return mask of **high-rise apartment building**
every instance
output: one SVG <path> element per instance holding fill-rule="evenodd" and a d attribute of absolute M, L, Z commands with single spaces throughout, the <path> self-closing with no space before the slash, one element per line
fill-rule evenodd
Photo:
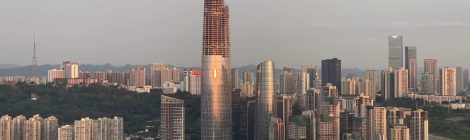
<path fill-rule="evenodd" d="M 79 67 L 78 63 L 69 61 L 64 61 L 62 65 L 62 70 L 64 70 L 65 76 L 65 78 L 79 78 Z"/>
<path fill-rule="evenodd" d="M 444 96 L 455 96 L 457 95 L 456 84 L 456 70 L 455 68 L 445 67 L 443 68 L 442 68 L 440 73 L 441 81 L 440 79 L 441 85 L 441 95 Z"/>
<path fill-rule="evenodd" d="M 424 73 L 430 74 L 434 75 L 433 76 L 434 90 L 433 94 L 437 94 L 438 92 L 438 81 L 437 83 L 438 76 L 439 72 L 438 74 L 437 63 L 437 59 L 424 59 Z"/>
<path fill-rule="evenodd" d="M 255 126 L 256 130 L 256 139 L 261 140 L 269 139 L 269 134 L 272 133 L 269 125 L 272 117 L 277 117 L 276 111 L 277 104 L 276 100 L 275 85 L 275 69 L 274 62 L 270 60 L 258 64 L 257 69 L 256 78 L 257 84 L 256 88 L 257 98 L 257 107 L 256 122 Z"/>
<path fill-rule="evenodd" d="M 57 140 L 58 138 L 58 119 L 56 117 L 52 116 L 48 117 L 49 118 L 44 119 L 43 126 L 42 135 L 42 139 L 49 140 Z"/>
<path fill-rule="evenodd" d="M 389 36 L 388 39 L 389 45 L 388 43 L 389 48 L 388 52 L 389 56 L 389 66 L 393 68 L 393 69 L 397 69 L 401 67 L 403 67 L 403 37 L 401 36 Z"/>
<path fill-rule="evenodd" d="M 412 112 L 410 123 L 410 134 L 411 140 L 429 140 L 429 131 L 428 112 L 421 109 L 419 109 L 417 110 Z"/>
<path fill-rule="evenodd" d="M 63 70 L 51 69 L 53 70 L 48 70 L 48 73 L 47 82 L 54 82 L 55 79 L 60 78 L 65 78 L 65 71 Z"/>
<path fill-rule="evenodd" d="M 398 124 L 400 125 L 395 125 L 388 129 L 391 130 L 387 133 L 389 133 L 389 136 L 388 140 L 410 140 L 410 130 L 407 125 L 403 124 Z"/>
<path fill-rule="evenodd" d="M 378 94 L 382 89 L 382 71 L 380 70 L 365 70 L 364 73 L 364 80 L 369 80 L 370 84 L 370 85 L 372 89 L 370 97 L 373 100 L 375 100 L 376 94 Z"/>
<path fill-rule="evenodd" d="M 408 97 L 408 81 L 408 70 L 407 70 L 403 68 L 398 68 L 400 69 L 395 70 L 394 74 L 395 78 L 394 79 L 395 83 L 394 81 L 395 88 L 394 90 L 395 92 L 393 98 Z"/>
<path fill-rule="evenodd" d="M 321 70 L 322 76 L 322 86 L 326 86 L 329 82 L 330 83 L 334 86 L 341 92 L 341 60 L 340 60 L 336 58 L 332 58 L 334 59 L 330 59 L 322 60 L 322 72 Z"/>
<path fill-rule="evenodd" d="M 175 67 L 172 68 L 166 64 L 154 63 L 151 68 L 151 84 L 153 88 L 160 87 L 161 87 L 167 83 L 175 81 L 181 81 L 181 70 Z"/>
<path fill-rule="evenodd" d="M 347 79 L 342 80 L 342 88 L 343 88 L 341 92 L 341 95 L 350 95 L 355 96 L 353 95 L 357 95 L 360 93 L 356 93 L 360 90 L 358 88 L 359 84 L 359 81 L 356 76 L 349 76 L 347 77 L 345 78 Z"/>
<path fill-rule="evenodd" d="M 184 113 L 184 101 L 182 100 L 162 95 L 161 98 L 161 116 L 160 135 L 162 140 L 184 140 L 185 138 L 185 134 L 184 130 L 185 130 L 184 124 L 185 120 Z"/>
<path fill-rule="evenodd" d="M 74 124 L 74 140 L 93 140 L 99 137 L 95 135 L 93 134 L 96 134 L 102 130 L 98 130 L 98 126 L 96 120 L 95 120 L 88 118 L 83 118 L 80 120 L 76 120 Z"/>
<path fill-rule="evenodd" d="M 146 79 L 145 72 L 145 66 L 143 65 L 135 65 L 132 70 L 131 74 L 130 75 L 130 81 L 129 86 L 142 87 L 143 87 L 147 84 L 145 84 Z"/>
<path fill-rule="evenodd" d="M 74 140 L 74 126 L 70 125 L 67 125 L 63 126 L 59 128 L 58 129 L 58 140 Z"/>
<path fill-rule="evenodd" d="M 387 111 L 385 107 L 369 107 L 367 113 L 367 123 L 366 121 L 367 127 L 367 132 L 366 139 L 371 140 L 387 140 Z"/>
<path fill-rule="evenodd" d="M 20 140 L 24 138 L 25 131 L 25 127 L 26 123 L 27 120 L 25 116 L 19 115 L 21 116 L 15 116 L 17 117 L 13 118 L 13 139 L 16 140 Z"/>
<path fill-rule="evenodd" d="M 406 46 L 405 49 L 405 69 L 409 70 L 408 71 L 408 77 L 409 85 L 408 85 L 411 90 L 417 90 L 418 86 L 418 82 L 417 63 L 417 50 L 415 46 Z"/>
<path fill-rule="evenodd" d="M 41 132 L 45 130 L 43 130 L 44 123 L 44 119 L 39 116 L 40 115 L 36 115 L 26 121 L 25 124 L 25 129 L 24 136 L 23 138 L 27 140 L 41 140 L 42 137 Z"/>
<path fill-rule="evenodd" d="M 5 115 L 0 118 L 0 139 L 3 140 L 13 140 L 13 135 L 14 137 L 13 130 L 13 126 L 12 117 Z"/>

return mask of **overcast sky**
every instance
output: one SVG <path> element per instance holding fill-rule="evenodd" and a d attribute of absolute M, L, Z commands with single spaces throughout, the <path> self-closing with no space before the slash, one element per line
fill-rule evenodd
<path fill-rule="evenodd" d="M 234 66 L 253 64 L 272 58 L 278 67 L 285 66 L 297 67 L 301 64 L 320 64 L 321 59 L 336 57 L 343 59 L 343 67 L 376 68 L 384 68 L 387 64 L 387 35 L 404 35 L 405 45 L 418 46 L 419 67 L 422 67 L 422 58 L 437 58 L 439 65 L 460 66 L 470 67 L 470 0 L 227 0 L 231 14 L 232 59 Z M 168 63 L 180 66 L 200 66 L 201 53 L 203 0 L 0 0 L 0 64 L 14 64 L 27 65 L 31 63 L 33 32 L 37 32 L 39 64 L 57 64 L 64 60 L 72 60 L 84 64 L 98 64 L 109 63 L 118 65 L 127 64 L 146 64 L 154 62 Z"/>

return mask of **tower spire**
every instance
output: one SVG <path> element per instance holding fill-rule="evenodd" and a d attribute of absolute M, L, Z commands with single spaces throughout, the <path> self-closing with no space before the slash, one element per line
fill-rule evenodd
<path fill-rule="evenodd" d="M 34 38 L 33 49 L 32 64 L 31 80 L 31 82 L 37 83 L 39 82 L 37 70 L 37 61 L 36 46 L 37 45 L 36 42 L 36 34 L 34 31 Z"/>

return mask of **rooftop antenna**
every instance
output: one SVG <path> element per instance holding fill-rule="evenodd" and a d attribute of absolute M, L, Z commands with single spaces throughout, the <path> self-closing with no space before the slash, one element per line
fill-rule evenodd
<path fill-rule="evenodd" d="M 33 49 L 32 64 L 31 82 L 33 82 L 37 84 L 38 80 L 39 82 L 38 78 L 37 67 L 38 67 L 37 65 L 37 61 L 36 46 L 36 34 L 34 31 L 34 40 Z"/>

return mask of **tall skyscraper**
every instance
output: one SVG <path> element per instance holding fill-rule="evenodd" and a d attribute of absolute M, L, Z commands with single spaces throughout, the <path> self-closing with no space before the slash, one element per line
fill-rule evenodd
<path fill-rule="evenodd" d="M 403 68 L 398 68 L 400 69 L 395 70 L 394 74 L 395 78 L 394 77 L 395 92 L 393 98 L 408 97 L 408 81 L 408 70 L 407 70 Z"/>
<path fill-rule="evenodd" d="M 438 91 L 438 85 L 437 80 L 438 76 L 439 72 L 438 74 L 437 63 L 437 59 L 424 59 L 424 73 L 431 74 L 433 75 L 433 78 L 431 78 L 435 81 L 433 81 L 434 85 L 434 90 L 433 94 L 436 94 Z"/>
<path fill-rule="evenodd" d="M 202 69 L 203 73 L 202 82 L 201 107 L 201 140 L 213 140 L 217 139 L 232 140 L 232 118 L 231 82 L 231 59 L 229 25 L 229 11 L 228 7 L 223 0 L 205 0 L 204 5 L 203 45 L 202 62 Z"/>
<path fill-rule="evenodd" d="M 435 93 L 435 87 L 434 87 L 435 85 L 434 74 L 428 73 L 423 73 L 421 82 L 422 90 L 423 93 L 429 95 L 434 95 Z"/>
<path fill-rule="evenodd" d="M 354 96 L 360 94 L 356 92 L 358 92 L 359 81 L 356 76 L 350 76 L 346 77 L 343 81 L 342 79 L 342 88 L 343 88 L 341 92 L 341 95 L 350 95 Z"/>
<path fill-rule="evenodd" d="M 162 140 L 184 140 L 185 138 L 184 131 L 185 129 L 184 124 L 185 120 L 184 113 L 184 101 L 179 99 L 174 98 L 162 95 L 161 98 L 161 116 L 160 135 Z"/>
<path fill-rule="evenodd" d="M 417 90 L 418 79 L 417 68 L 417 50 L 415 46 L 406 46 L 405 51 L 405 67 L 408 71 L 408 77 L 409 85 L 408 85 L 411 90 Z"/>
<path fill-rule="evenodd" d="M 388 37 L 389 45 L 389 66 L 393 68 L 393 69 L 397 69 L 401 67 L 403 67 L 403 37 L 401 36 L 390 36 Z"/>
<path fill-rule="evenodd" d="M 144 87 L 146 85 L 145 82 L 145 66 L 141 65 L 135 65 L 132 70 L 132 71 L 130 75 L 130 86 L 140 87 Z"/>
<path fill-rule="evenodd" d="M 457 91 L 456 88 L 456 70 L 455 68 L 445 67 L 441 69 L 441 75 L 440 73 L 441 81 L 440 79 L 441 85 L 441 95 L 444 96 L 456 96 Z"/>
<path fill-rule="evenodd" d="M 275 85 L 275 67 L 273 61 L 269 60 L 261 63 L 257 67 L 257 76 L 256 74 L 257 80 L 257 103 L 258 103 L 257 107 L 256 122 L 255 126 L 256 130 L 256 140 L 267 140 L 269 139 L 270 129 L 271 117 L 277 117 L 276 110 L 277 104 L 276 100 Z"/>
<path fill-rule="evenodd" d="M 341 91 L 341 60 L 340 60 L 336 58 L 332 58 L 334 59 L 330 59 L 322 60 L 322 72 L 321 70 L 322 76 L 322 86 L 326 86 L 329 83 L 333 84 L 338 90 L 339 91 Z"/>
<path fill-rule="evenodd" d="M 419 109 L 417 110 L 412 112 L 410 124 L 410 132 L 411 140 L 428 140 L 429 138 L 429 127 L 428 116 L 428 112 L 421 109 Z"/>

